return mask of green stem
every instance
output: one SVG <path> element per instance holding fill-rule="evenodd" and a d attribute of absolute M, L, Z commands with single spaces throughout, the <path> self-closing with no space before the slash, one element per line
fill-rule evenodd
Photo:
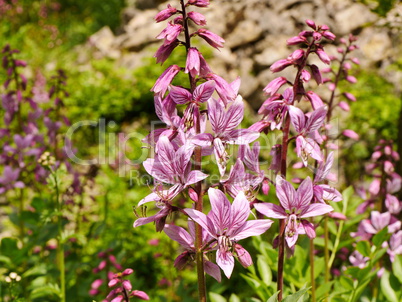
<path fill-rule="evenodd" d="M 57 254 L 58 263 L 59 267 L 60 277 L 61 298 L 61 302 L 65 302 L 66 301 L 65 290 L 65 267 L 64 250 L 64 246 L 62 238 L 63 227 L 62 224 L 62 215 L 61 211 L 62 209 L 62 205 L 60 199 L 58 179 L 58 178 L 55 171 L 54 173 L 55 187 L 56 194 L 57 216 L 58 237 Z"/>
<path fill-rule="evenodd" d="M 328 221 L 328 217 L 327 214 L 324 218 L 324 262 L 326 263 L 325 268 L 325 283 L 328 283 L 330 278 L 330 274 L 329 272 L 330 268 L 329 263 L 329 236 Z M 327 296 L 325 300 L 327 301 Z"/>
<path fill-rule="evenodd" d="M 198 291 L 199 302 L 206 302 L 207 300 L 206 283 L 204 269 L 204 259 L 202 247 L 202 229 L 199 224 L 195 224 L 195 238 L 196 260 L 197 273 Z M 186 7 L 183 0 L 180 0 L 181 8 L 181 12 L 183 19 L 183 24 L 185 39 L 185 43 L 187 54 L 191 46 L 191 44 L 188 24 L 187 20 Z M 202 182 L 195 183 L 195 190 L 198 196 L 198 200 L 195 205 L 195 209 L 201 212 L 203 211 L 203 199 Z M 202 159 L 201 148 L 197 146 L 194 151 L 194 170 L 201 170 L 201 163 Z M 196 87 L 196 81 L 189 72 L 190 91 L 193 93 Z M 196 119 L 195 128 L 196 134 L 201 133 L 201 128 L 199 118 Z"/>
<path fill-rule="evenodd" d="M 19 220 L 20 236 L 22 244 L 24 244 L 24 236 L 25 234 L 23 217 L 22 217 L 24 209 L 24 191 L 21 187 L 20 191 L 19 202 L 19 216 L 20 214 Z"/>
<path fill-rule="evenodd" d="M 314 267 L 314 238 L 310 239 L 310 248 L 309 252 L 310 260 L 310 269 L 311 287 L 312 287 L 311 290 L 312 292 L 311 301 L 314 302 L 316 301 L 316 292 L 315 278 Z M 311 217 L 310 222 L 314 221 L 313 220 Z"/>

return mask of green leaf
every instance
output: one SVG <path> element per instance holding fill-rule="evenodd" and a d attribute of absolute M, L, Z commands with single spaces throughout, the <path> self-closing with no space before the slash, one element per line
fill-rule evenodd
<path fill-rule="evenodd" d="M 395 290 L 391 284 L 391 276 L 389 272 L 385 270 L 382 275 L 380 284 L 381 286 L 381 290 L 384 295 L 387 299 L 388 301 L 393 302 L 398 302 L 401 300 L 399 300 L 396 292 L 395 291 Z"/>
<path fill-rule="evenodd" d="M 331 290 L 332 286 L 334 283 L 334 281 L 332 281 L 330 282 L 321 284 L 316 290 L 316 296 L 318 301 L 326 294 Z"/>
<path fill-rule="evenodd" d="M 227 302 L 227 300 L 222 296 L 216 293 L 211 292 L 209 293 L 210 299 L 210 301 L 213 302 Z"/>
<path fill-rule="evenodd" d="M 341 276 L 339 279 L 339 281 L 343 288 L 349 290 L 353 290 L 354 288 L 354 283 L 352 279 L 345 276 Z"/>
<path fill-rule="evenodd" d="M 46 264 L 42 263 L 43 264 L 40 264 L 31 268 L 23 273 L 22 277 L 26 278 L 32 276 L 42 275 L 46 275 L 47 273 Z"/>
<path fill-rule="evenodd" d="M 270 268 L 267 263 L 266 264 L 265 257 L 262 255 L 258 255 L 257 260 L 257 265 L 259 273 L 262 279 L 266 285 L 270 285 L 272 281 L 272 273 Z"/>
<path fill-rule="evenodd" d="M 359 273 L 361 269 L 357 267 L 349 267 L 345 272 L 345 273 L 350 275 L 351 276 L 356 279 L 357 278 Z"/>
<path fill-rule="evenodd" d="M 388 240 L 389 235 L 388 234 L 388 228 L 383 228 L 382 230 L 373 236 L 372 241 L 373 243 L 377 248 L 381 246 L 384 241 Z"/>
<path fill-rule="evenodd" d="M 283 301 L 284 302 L 298 302 L 299 299 L 307 293 L 307 291 L 312 287 L 307 287 L 309 288 L 303 288 L 301 289 L 297 292 L 284 298 Z"/>
<path fill-rule="evenodd" d="M 370 257 L 371 253 L 371 249 L 370 244 L 368 241 L 360 241 L 356 244 L 356 248 L 359 253 L 366 257 Z"/>
<path fill-rule="evenodd" d="M 278 298 L 277 298 L 280 291 L 277 292 L 266 301 L 267 302 L 277 302 L 278 300 Z"/>
<path fill-rule="evenodd" d="M 402 255 L 396 255 L 393 264 L 392 262 L 392 267 L 393 273 L 398 280 L 402 283 Z"/>
<path fill-rule="evenodd" d="M 59 297 L 61 293 L 59 288 L 58 285 L 54 284 L 50 284 L 41 287 L 35 288 L 31 293 L 31 299 L 34 299 L 46 297 Z"/>
<path fill-rule="evenodd" d="M 241 302 L 240 298 L 236 295 L 234 294 L 232 294 L 229 299 L 229 302 Z"/>
<path fill-rule="evenodd" d="M 0 255 L 0 263 L 2 263 L 6 265 L 10 265 L 11 264 L 11 260 L 10 258 L 6 256 Z"/>

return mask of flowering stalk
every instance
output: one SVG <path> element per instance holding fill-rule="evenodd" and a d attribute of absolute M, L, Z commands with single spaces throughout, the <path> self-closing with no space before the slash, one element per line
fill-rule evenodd
<path fill-rule="evenodd" d="M 297 71 L 293 83 L 283 77 L 276 78 L 267 85 L 264 90 L 269 96 L 260 108 L 259 113 L 264 114 L 263 120 L 252 126 L 261 130 L 278 129 L 282 130 L 282 142 L 280 150 L 280 164 L 274 168 L 281 176 L 277 176 L 276 183 L 277 193 L 281 206 L 273 204 L 254 204 L 257 210 L 268 217 L 280 219 L 279 232 L 277 240 L 279 246 L 278 257 L 278 279 L 277 288 L 279 292 L 278 299 L 282 301 L 283 285 L 283 273 L 284 255 L 286 244 L 293 251 L 295 243 L 297 239 L 299 222 L 303 225 L 306 233 L 311 239 L 315 237 L 314 225 L 303 218 L 325 214 L 333 210 L 329 205 L 312 203 L 317 197 L 313 189 L 322 192 L 321 186 L 316 184 L 323 179 L 311 181 L 309 177 L 303 181 L 296 194 L 292 185 L 284 179 L 287 171 L 287 158 L 289 143 L 292 139 L 296 139 L 296 148 L 297 154 L 301 159 L 304 166 L 308 164 L 308 157 L 312 157 L 319 162 L 324 162 L 319 145 L 322 141 L 318 137 L 317 130 L 322 127 L 327 109 L 320 98 L 311 91 L 306 92 L 303 84 L 311 79 L 311 75 L 307 68 L 310 70 L 318 85 L 322 83 L 321 75 L 317 66 L 306 62 L 310 54 L 315 53 L 323 63 L 329 64 L 330 60 L 321 43 L 322 37 L 333 41 L 335 37 L 326 25 L 318 26 L 311 20 L 307 20 L 306 24 L 314 30 L 300 32 L 298 36 L 293 37 L 288 40 L 288 45 L 304 45 L 307 50 L 299 49 L 295 51 L 285 59 L 275 62 L 270 69 L 274 72 L 278 72 L 290 66 L 296 67 Z M 295 104 L 303 97 L 310 101 L 314 110 L 308 118 Z M 289 138 L 291 122 L 297 132 L 297 136 Z M 287 88 L 282 95 L 276 92 L 285 84 L 289 84 L 292 88 Z M 292 200 L 295 195 L 302 201 Z M 321 194 L 319 200 L 323 200 Z M 313 254 L 310 258 L 313 262 Z M 313 286 L 313 298 L 315 295 Z M 312 284 L 314 278 L 312 273 Z"/>
<path fill-rule="evenodd" d="M 199 224 L 195 224 L 195 239 L 196 259 L 198 290 L 199 301 L 206 301 L 206 283 L 204 270 L 204 266 L 202 246 L 202 228 Z M 191 47 L 191 43 L 189 31 L 188 22 L 184 0 L 180 0 L 181 10 L 182 15 L 183 19 L 183 25 L 185 37 L 185 43 L 187 57 L 189 55 L 189 51 Z M 198 197 L 195 203 L 195 209 L 201 212 L 203 211 L 203 198 L 202 185 L 201 180 L 195 184 L 195 191 Z M 194 150 L 194 170 L 201 170 L 202 168 L 201 163 L 202 159 L 201 148 L 200 146 L 196 146 Z M 190 85 L 190 93 L 193 94 L 196 87 L 196 82 L 191 72 L 188 73 Z M 195 133 L 196 135 L 201 133 L 200 119 L 196 118 L 195 121 Z"/>
<path fill-rule="evenodd" d="M 321 71 L 327 73 L 331 73 L 333 78 L 324 78 L 323 82 L 329 84 L 329 88 L 331 92 L 330 98 L 324 103 L 328 104 L 328 109 L 326 119 L 326 124 L 330 125 L 332 115 L 335 108 L 338 107 L 345 111 L 349 111 L 349 106 L 345 101 L 340 101 L 335 104 L 335 98 L 340 96 L 336 94 L 341 80 L 345 80 L 351 83 L 355 83 L 356 79 L 347 72 L 352 68 L 350 63 L 359 64 L 358 58 L 348 58 L 351 52 L 358 48 L 355 44 L 357 38 L 350 33 L 348 40 L 341 38 L 340 41 L 344 47 L 339 47 L 337 50 L 340 55 L 340 59 L 334 56 L 330 57 L 331 62 L 338 61 L 338 70 L 336 71 L 330 68 L 327 68 Z M 330 275 L 331 265 L 329 249 L 329 242 L 328 215 L 325 215 L 323 223 L 324 225 L 324 253 L 325 271 L 324 269 L 325 282 L 330 282 Z M 347 92 L 342 95 L 349 101 L 356 101 L 356 98 L 350 93 Z M 355 137 L 353 130 L 346 130 L 342 133 L 349 137 Z M 325 150 L 325 157 L 328 157 L 328 146 Z"/>

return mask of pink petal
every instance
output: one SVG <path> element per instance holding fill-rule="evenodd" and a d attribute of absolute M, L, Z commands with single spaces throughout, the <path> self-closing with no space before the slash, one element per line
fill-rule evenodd
<path fill-rule="evenodd" d="M 289 113 L 291 120 L 292 123 L 295 129 L 298 133 L 300 133 L 304 130 L 306 119 L 304 114 L 303 111 L 298 108 L 294 106 L 290 105 L 289 108 Z"/>
<path fill-rule="evenodd" d="M 283 219 L 287 218 L 287 214 L 283 208 L 282 207 L 275 204 L 269 203 L 254 203 L 254 208 L 259 212 L 266 216 L 266 217 L 278 219 Z"/>
<path fill-rule="evenodd" d="M 285 210 L 291 210 L 291 208 L 295 206 L 296 191 L 295 190 L 293 186 L 279 175 L 276 178 L 276 194 L 282 206 Z"/>
<path fill-rule="evenodd" d="M 202 172 L 197 170 L 193 170 L 192 172 L 191 170 L 187 177 L 185 185 L 186 187 L 190 185 L 198 182 L 208 177 L 208 174 L 206 174 Z"/>
<path fill-rule="evenodd" d="M 312 182 L 310 178 L 311 177 L 307 177 L 300 185 L 297 191 L 296 196 L 297 200 L 296 207 L 298 209 L 302 209 L 306 207 L 311 203 L 313 196 L 313 191 Z"/>
<path fill-rule="evenodd" d="M 267 230 L 269 229 L 273 222 L 272 220 L 266 219 L 259 219 L 255 220 L 250 220 L 245 222 L 244 224 L 241 228 L 237 230 L 236 234 L 232 234 L 232 238 L 237 241 L 251 236 L 257 236 L 262 234 Z"/>
<path fill-rule="evenodd" d="M 172 100 L 177 104 L 185 104 L 192 101 L 192 96 L 190 92 L 188 90 L 181 87 L 170 85 L 170 92 L 169 94 Z"/>
<path fill-rule="evenodd" d="M 217 265 L 224 271 L 224 273 L 228 279 L 229 278 L 230 278 L 234 268 L 234 259 L 233 255 L 229 252 L 226 252 L 222 253 L 218 248 L 216 258 Z"/>
<path fill-rule="evenodd" d="M 332 207 L 332 206 L 324 204 L 318 203 L 314 203 L 316 204 L 311 204 L 300 213 L 300 217 L 302 218 L 306 218 L 310 217 L 319 216 L 325 214 L 334 210 Z"/>
<path fill-rule="evenodd" d="M 193 97 L 195 101 L 202 103 L 206 102 L 212 95 L 215 89 L 215 81 L 211 80 L 212 81 L 208 81 L 198 86 L 197 87 L 194 92 Z"/>
<path fill-rule="evenodd" d="M 315 228 L 314 230 L 314 225 L 310 222 L 306 220 L 302 219 L 301 221 L 302 225 L 303 226 L 306 233 L 309 238 L 312 239 L 316 237 Z"/>
<path fill-rule="evenodd" d="M 173 240 L 177 242 L 181 245 L 186 249 L 192 249 L 194 246 L 194 240 L 186 230 L 181 227 L 174 225 L 166 224 L 164 228 L 164 232 Z"/>
<path fill-rule="evenodd" d="M 222 230 L 226 228 L 230 228 L 231 218 L 231 205 L 223 192 L 218 189 L 209 188 L 208 193 L 211 205 L 211 210 L 210 215 L 212 214 L 213 221 L 216 225 L 217 229 Z"/>
<path fill-rule="evenodd" d="M 211 276 L 219 282 L 221 282 L 221 273 L 219 267 L 219 266 L 209 261 L 204 261 L 204 269 L 207 274 Z"/>

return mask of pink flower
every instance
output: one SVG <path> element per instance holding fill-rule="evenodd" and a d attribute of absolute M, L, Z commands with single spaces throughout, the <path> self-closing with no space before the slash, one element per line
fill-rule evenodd
<path fill-rule="evenodd" d="M 287 83 L 287 79 L 284 77 L 278 77 L 270 82 L 263 90 L 265 93 L 271 96 L 275 94 L 283 85 Z"/>
<path fill-rule="evenodd" d="M 164 232 L 173 240 L 179 243 L 185 250 L 185 251 L 176 258 L 174 265 L 177 269 L 182 269 L 191 259 L 195 257 L 196 252 L 194 240 L 195 240 L 195 227 L 193 221 L 189 220 L 188 224 L 189 228 L 189 233 L 184 229 L 178 226 L 174 225 L 165 225 Z M 203 259 L 205 272 L 214 278 L 219 282 L 221 282 L 221 274 L 218 266 L 208 260 L 205 255 Z M 206 246 L 213 238 L 205 231 L 203 231 L 202 242 L 204 249 L 205 253 L 208 253 L 212 248 Z"/>
<path fill-rule="evenodd" d="M 353 266 L 356 266 L 360 268 L 361 269 L 365 267 L 366 267 L 367 263 L 370 259 L 369 257 L 365 257 L 357 251 L 355 251 L 349 256 L 349 260 Z"/>
<path fill-rule="evenodd" d="M 130 297 L 136 297 L 142 300 L 148 300 L 150 299 L 148 295 L 145 292 L 137 290 L 135 290 L 131 292 Z"/>
<path fill-rule="evenodd" d="M 169 4 L 168 4 L 166 9 L 163 10 L 156 15 L 154 19 L 155 19 L 156 22 L 160 22 L 165 20 L 172 16 L 173 15 L 177 13 L 177 9 L 173 7 Z"/>
<path fill-rule="evenodd" d="M 181 32 L 183 30 L 183 26 L 179 24 L 173 24 L 172 22 L 168 22 L 167 27 L 155 38 L 160 39 L 165 39 L 164 44 L 165 45 L 171 44 L 172 43 L 176 41 L 178 36 Z"/>
<path fill-rule="evenodd" d="M 208 215 L 193 209 L 185 209 L 184 211 L 196 222 L 215 239 L 218 246 L 216 257 L 218 266 L 222 269 L 227 277 L 230 279 L 234 266 L 233 248 L 237 241 L 251 236 L 256 236 L 265 232 L 272 224 L 272 220 L 255 220 L 247 221 L 250 214 L 250 206 L 243 192 L 239 193 L 231 205 L 223 192 L 217 189 L 209 188 L 208 193 L 211 204 L 211 210 Z"/>
<path fill-rule="evenodd" d="M 329 65 L 331 61 L 329 57 L 325 52 L 323 48 L 324 47 L 320 47 L 316 49 L 316 53 L 321 61 L 324 63 Z"/>
<path fill-rule="evenodd" d="M 210 4 L 209 1 L 210 0 L 188 0 L 187 4 L 188 3 L 190 5 L 194 5 L 198 7 L 206 7 Z"/>
<path fill-rule="evenodd" d="M 160 94 L 162 96 L 164 95 L 175 76 L 177 75 L 181 68 L 176 65 L 172 65 L 167 68 L 157 80 L 151 90 L 152 91 L 156 94 Z"/>
<path fill-rule="evenodd" d="M 223 47 L 223 42 L 224 44 L 225 40 L 219 36 L 203 28 L 200 28 L 195 34 L 199 35 L 202 38 L 209 44 L 213 47 L 217 49 Z"/>
<path fill-rule="evenodd" d="M 387 251 L 387 252 L 390 257 L 391 262 L 394 262 L 396 254 L 397 255 L 401 255 L 402 253 L 402 230 L 400 230 L 392 235 L 389 242 L 389 247 Z"/>
<path fill-rule="evenodd" d="M 259 203 L 253 204 L 257 211 L 270 218 L 282 219 L 286 219 L 285 238 L 288 245 L 291 249 L 295 245 L 300 231 L 298 227 L 302 226 L 305 232 L 309 238 L 315 238 L 315 234 L 314 225 L 303 218 L 307 218 L 322 215 L 327 213 L 333 211 L 332 207 L 328 205 L 319 203 L 311 203 L 313 196 L 313 186 L 310 178 L 308 177 L 301 183 L 297 191 L 293 187 L 290 183 L 278 175 L 276 179 L 276 194 L 280 202 L 280 206 L 270 203 Z"/>
<path fill-rule="evenodd" d="M 292 61 L 287 60 L 289 59 L 282 59 L 277 61 L 271 65 L 270 70 L 273 72 L 279 72 L 283 70 L 287 67 L 293 64 Z"/>
<path fill-rule="evenodd" d="M 206 25 L 206 21 L 205 16 L 200 13 L 193 11 L 189 12 L 188 12 L 187 16 L 196 24 L 200 26 L 202 26 Z"/>
<path fill-rule="evenodd" d="M 247 144 L 255 140 L 259 137 L 259 133 L 246 129 L 235 129 L 242 121 L 244 113 L 244 105 L 241 96 L 238 96 L 235 102 L 232 103 L 230 107 L 226 111 L 223 104 L 213 98 L 208 99 L 208 114 L 214 135 L 207 133 L 197 135 L 192 138 L 193 143 L 202 147 L 208 147 L 213 146 L 213 150 L 219 169 L 221 176 L 223 176 L 225 172 L 227 162 L 229 158 L 225 148 L 225 144 Z"/>
<path fill-rule="evenodd" d="M 179 44 L 178 40 L 177 40 L 166 45 L 164 44 L 160 46 L 154 56 L 156 59 L 156 63 L 160 63 L 162 65 L 168 58 L 172 52 Z"/>
<path fill-rule="evenodd" d="M 345 130 L 341 133 L 345 136 L 357 141 L 358 139 L 359 141 L 359 136 L 355 131 L 348 129 L 346 130 Z"/>
<path fill-rule="evenodd" d="M 324 106 L 324 104 L 320 97 L 315 93 L 312 91 L 307 91 L 305 95 L 307 99 L 311 102 L 313 109 L 315 110 L 323 106 Z"/>

